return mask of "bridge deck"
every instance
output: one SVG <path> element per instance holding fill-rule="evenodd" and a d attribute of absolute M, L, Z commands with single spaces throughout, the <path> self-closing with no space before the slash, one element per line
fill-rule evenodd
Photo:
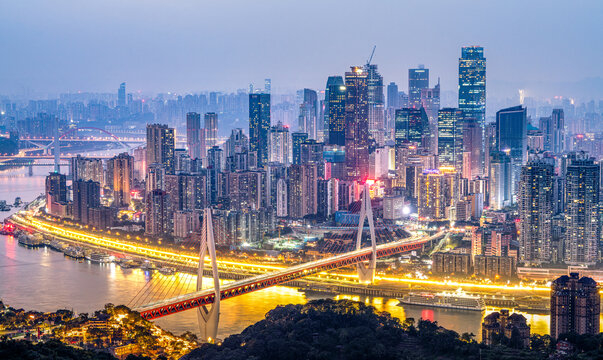
<path fill-rule="evenodd" d="M 324 271 L 355 264 L 359 262 L 371 260 L 371 247 L 362 249 L 328 258 L 301 264 L 285 269 L 229 283 L 221 286 L 220 295 L 221 300 L 263 289 Z M 134 310 L 140 312 L 143 318 L 150 320 L 213 303 L 216 295 L 215 289 L 211 288 L 145 305 Z M 377 246 L 377 258 L 419 249 L 426 243 L 442 235 L 443 231 L 429 237 L 421 237 L 417 236 L 406 239 Z"/>

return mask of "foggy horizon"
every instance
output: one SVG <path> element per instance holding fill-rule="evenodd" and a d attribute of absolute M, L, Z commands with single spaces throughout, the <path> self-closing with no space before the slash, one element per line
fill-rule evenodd
<path fill-rule="evenodd" d="M 457 91 L 458 61 L 462 46 L 483 45 L 487 64 L 487 97 L 512 98 L 523 88 L 527 97 L 548 98 L 556 95 L 586 100 L 603 98 L 603 70 L 599 63 L 603 55 L 603 47 L 598 45 L 603 31 L 598 21 L 603 10 L 603 3 L 591 1 L 573 3 L 536 1 L 530 2 L 509 1 L 495 4 L 472 1 L 393 2 L 385 1 L 372 4 L 354 1 L 344 3 L 311 1 L 300 4 L 268 2 L 250 4 L 242 1 L 210 2 L 180 1 L 176 3 L 100 1 L 82 3 L 69 0 L 49 3 L 35 0 L 27 3 L 5 3 L 0 18 L 0 32 L 7 35 L 3 40 L 3 56 L 0 62 L 0 95 L 52 96 L 61 93 L 92 92 L 115 93 L 120 82 L 127 82 L 129 92 L 186 94 L 207 91 L 233 92 L 239 89 L 248 89 L 250 83 L 263 88 L 263 78 L 272 78 L 273 93 L 289 93 L 302 88 L 324 89 L 328 75 L 342 75 L 353 65 L 363 65 L 370 56 L 373 46 L 377 46 L 372 63 L 377 64 L 386 84 L 396 82 L 401 90 L 407 91 L 407 70 L 421 64 L 430 69 L 432 87 L 440 77 L 442 91 Z"/>

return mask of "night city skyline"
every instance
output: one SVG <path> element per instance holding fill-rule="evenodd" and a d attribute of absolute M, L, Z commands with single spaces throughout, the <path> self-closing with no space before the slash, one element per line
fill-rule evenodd
<path fill-rule="evenodd" d="M 603 277 L 603 1 L 434 0 L 332 1 L 57 0 L 4 3 L 0 9 L 0 330 L 0 359 L 109 360 L 231 360 L 235 359 L 306 360 L 412 359 L 465 360 L 559 360 L 603 358 L 602 306 Z"/>

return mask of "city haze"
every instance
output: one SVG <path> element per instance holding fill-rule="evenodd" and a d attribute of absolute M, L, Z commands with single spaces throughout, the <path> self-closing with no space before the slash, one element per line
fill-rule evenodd
<path fill-rule="evenodd" d="M 433 84 L 440 76 L 443 91 L 457 91 L 459 49 L 465 45 L 482 45 L 488 62 L 488 97 L 517 97 L 517 89 L 526 89 L 526 96 L 545 97 L 559 95 L 585 99 L 600 98 L 603 93 L 603 69 L 600 64 L 603 54 L 600 42 L 603 31 L 600 25 L 603 3 L 596 1 L 516 1 L 494 2 L 472 1 L 401 1 L 359 2 L 305 1 L 301 3 L 267 1 L 250 3 L 245 1 L 202 2 L 196 1 L 44 1 L 36 0 L 25 2 L 4 2 L 0 16 L 3 55 L 0 61 L 0 94 L 47 98 L 66 91 L 114 92 L 117 84 L 126 80 L 131 91 L 185 93 L 206 90 L 231 91 L 254 84 L 260 88 L 264 78 L 271 78 L 275 92 L 291 92 L 304 87 L 323 89 L 328 75 L 341 74 L 351 66 L 365 64 L 374 45 L 378 46 L 372 62 L 378 65 L 386 83 L 394 81 L 406 89 L 408 69 L 422 63 L 431 70 Z"/>

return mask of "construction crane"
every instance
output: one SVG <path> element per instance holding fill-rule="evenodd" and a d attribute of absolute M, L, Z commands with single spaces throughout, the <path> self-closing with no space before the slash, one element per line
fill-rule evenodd
<path fill-rule="evenodd" d="M 375 44 L 372 50 L 372 52 L 367 62 L 367 67 L 369 66 L 371 62 L 374 55 L 376 49 L 376 45 Z"/>

